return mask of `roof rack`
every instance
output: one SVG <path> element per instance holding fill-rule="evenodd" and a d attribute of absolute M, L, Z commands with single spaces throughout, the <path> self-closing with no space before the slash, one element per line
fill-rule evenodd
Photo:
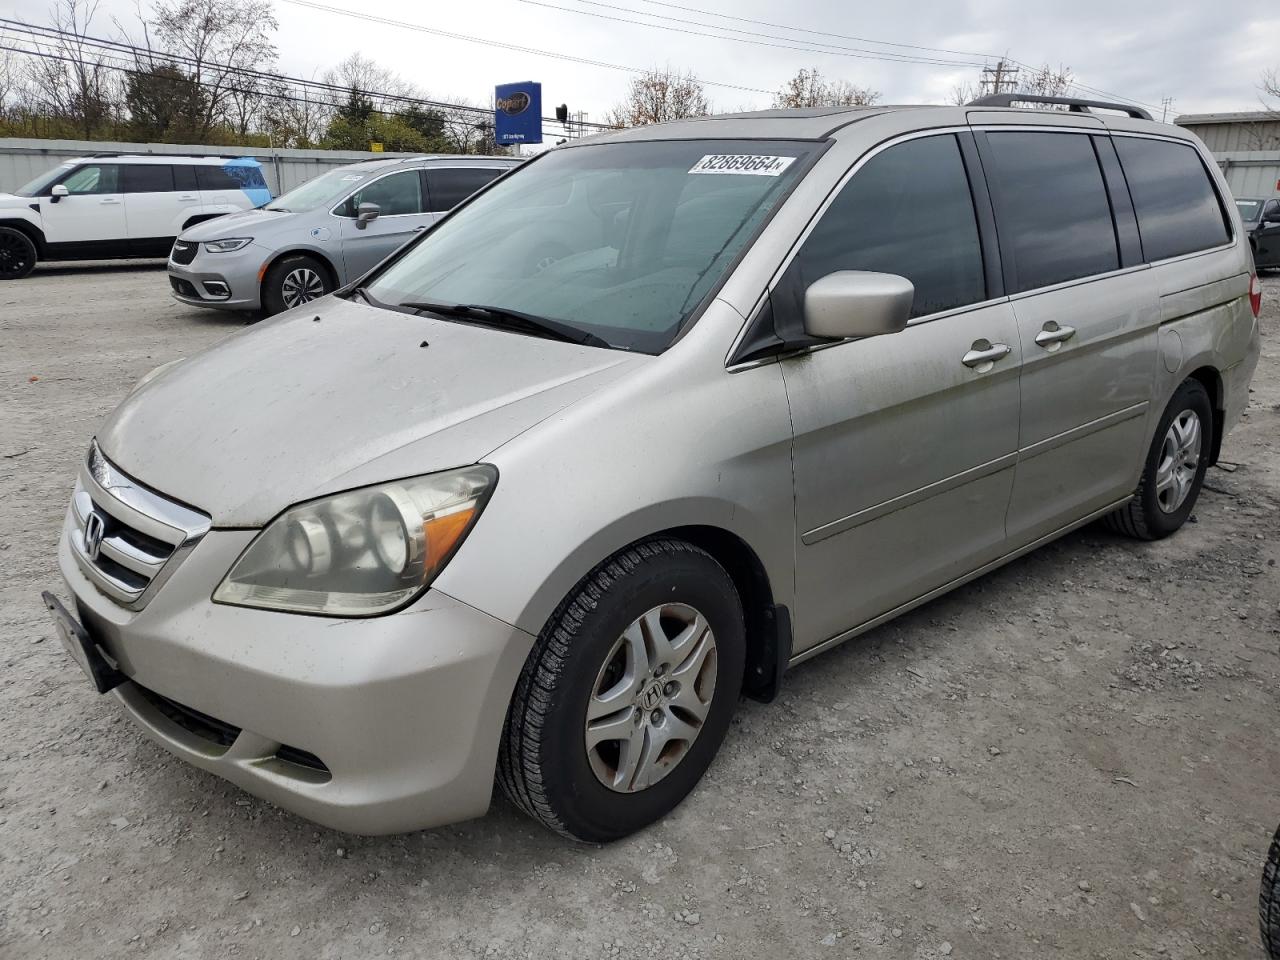
<path fill-rule="evenodd" d="M 89 158 L 140 158 L 164 160 L 181 159 L 259 159 L 245 154 L 195 154 L 135 153 L 117 151 L 115 152 L 100 152 L 88 155 Z"/>
<path fill-rule="evenodd" d="M 1089 113 L 1095 108 L 1111 110 L 1122 112 L 1135 119 L 1153 120 L 1151 114 L 1141 107 L 1114 102 L 1090 100 L 1060 96 L 1050 96 L 1026 93 L 1002 93 L 979 97 L 969 102 L 967 106 L 1009 107 L 1016 103 L 1029 103 L 1067 105 L 1070 112 Z"/>

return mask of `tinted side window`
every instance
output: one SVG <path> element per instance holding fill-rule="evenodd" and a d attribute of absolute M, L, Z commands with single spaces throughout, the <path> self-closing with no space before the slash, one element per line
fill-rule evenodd
<path fill-rule="evenodd" d="M 898 274 L 912 281 L 916 289 L 911 315 L 921 316 L 985 300 L 986 296 L 981 248 L 972 199 L 959 146 L 953 135 L 919 138 L 888 148 L 868 161 L 847 183 L 819 221 L 788 270 L 786 288 L 791 310 L 799 310 L 806 287 L 835 271 L 858 270 Z"/>
<path fill-rule="evenodd" d="M 79 167 L 60 181 L 72 195 L 93 194 L 111 194 L 119 192 L 118 166 L 114 164 L 87 164 Z"/>
<path fill-rule="evenodd" d="M 195 167 L 188 165 L 176 165 L 172 168 L 174 180 L 174 189 L 178 191 L 194 191 L 198 189 L 195 171 Z"/>
<path fill-rule="evenodd" d="M 130 193 L 172 192 L 174 189 L 172 167 L 160 164 L 126 164 L 121 167 L 122 192 Z"/>
<path fill-rule="evenodd" d="M 1144 256 L 1149 262 L 1209 248 L 1228 242 L 1230 236 L 1219 200 L 1197 151 L 1189 145 L 1156 140 L 1119 136 L 1114 138 L 1137 213 Z"/>
<path fill-rule="evenodd" d="M 424 209 L 419 171 L 413 169 L 395 173 L 370 183 L 354 193 L 344 203 L 338 212 L 340 216 L 353 217 L 357 216 L 359 204 L 372 203 L 379 206 L 381 216 L 388 216 L 423 213 Z"/>
<path fill-rule="evenodd" d="M 427 170 L 428 191 L 430 198 L 430 207 L 433 212 L 446 212 L 503 173 L 505 169 L 483 168 L 440 168 Z"/>
<path fill-rule="evenodd" d="M 986 134 L 995 170 L 986 171 L 995 201 L 1002 249 L 1011 256 L 1015 281 L 1010 292 L 1024 291 L 1119 269 L 1117 242 L 1105 185 L 1094 148 L 1088 134 L 1062 133 L 992 132 Z"/>
<path fill-rule="evenodd" d="M 199 189 L 204 191 L 223 190 L 237 190 L 241 189 L 241 183 L 224 168 L 220 166 L 199 165 L 195 167 L 196 177 Z"/>

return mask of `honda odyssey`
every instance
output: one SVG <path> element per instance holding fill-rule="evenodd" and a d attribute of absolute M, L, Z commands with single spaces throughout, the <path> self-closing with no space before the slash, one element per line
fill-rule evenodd
<path fill-rule="evenodd" d="M 959 107 L 809 109 L 714 117 L 626 130 L 552 149 L 479 192 L 352 285 L 145 376 L 89 442 L 57 553 L 72 601 L 44 595 L 65 644 L 94 683 L 167 750 L 303 817 L 365 835 L 417 829 L 482 815 L 496 779 L 512 802 L 548 828 L 585 841 L 611 841 L 664 816 L 700 781 L 725 737 L 740 695 L 771 699 L 789 668 L 1094 519 L 1145 541 L 1175 533 L 1194 508 L 1205 473 L 1244 408 L 1259 349 L 1259 292 L 1242 228 L 1216 164 L 1193 135 L 1131 109 L 1064 100 L 1072 111 L 1011 108 L 1005 96 Z"/>

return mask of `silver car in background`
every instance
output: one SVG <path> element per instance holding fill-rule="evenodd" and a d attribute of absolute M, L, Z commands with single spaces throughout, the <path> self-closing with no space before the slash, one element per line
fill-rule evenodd
<path fill-rule="evenodd" d="M 1022 109 L 989 100 L 964 107 L 823 109 L 722 116 L 630 129 L 552 149 L 477 194 L 347 290 L 238 333 L 144 378 L 89 443 L 57 552 L 73 605 L 44 594 L 66 645 L 101 690 L 169 751 L 306 817 L 358 834 L 413 830 L 483 814 L 496 778 L 514 804 L 553 830 L 589 842 L 619 838 L 665 815 L 700 781 L 729 729 L 740 695 L 771 699 L 788 668 L 1099 517 L 1136 539 L 1168 537 L 1187 520 L 1224 436 L 1244 410 L 1259 349 L 1260 287 L 1220 170 L 1193 134 L 1143 117 Z"/>
<path fill-rule="evenodd" d="M 517 159 L 444 155 L 369 160 L 328 171 L 259 208 L 203 223 L 184 231 L 172 246 L 168 268 L 174 298 L 195 306 L 276 313 L 323 296 L 363 274 L 481 187 L 520 163 Z"/>

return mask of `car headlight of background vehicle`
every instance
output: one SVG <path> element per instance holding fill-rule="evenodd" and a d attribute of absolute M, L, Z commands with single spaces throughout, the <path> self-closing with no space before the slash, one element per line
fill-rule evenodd
<path fill-rule="evenodd" d="M 229 238 L 206 242 L 204 244 L 206 250 L 213 253 L 224 252 L 229 252 L 238 250 L 251 243 L 253 238 L 249 237 L 241 238 Z"/>
<path fill-rule="evenodd" d="M 384 613 L 404 605 L 428 586 L 465 539 L 497 481 L 497 470 L 485 464 L 358 489 L 291 507 L 269 524 L 245 550 L 212 596 L 215 602 L 285 611 L 355 617 Z"/>

